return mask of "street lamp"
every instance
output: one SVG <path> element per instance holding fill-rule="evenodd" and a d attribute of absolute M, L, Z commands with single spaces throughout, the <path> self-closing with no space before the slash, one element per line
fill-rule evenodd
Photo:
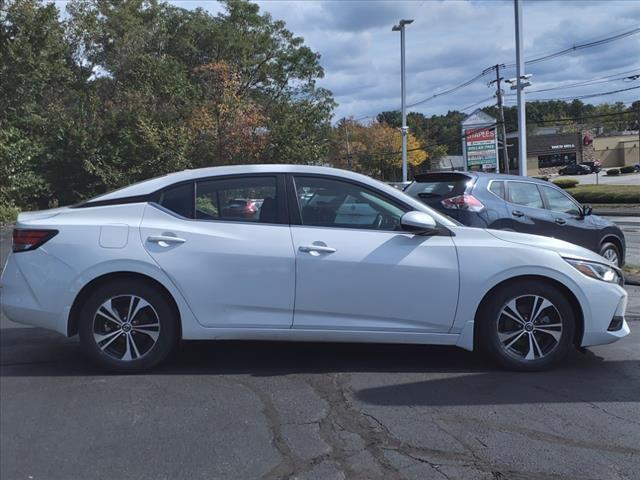
<path fill-rule="evenodd" d="M 406 124 L 406 99 L 405 76 L 405 25 L 413 23 L 414 19 L 402 19 L 398 24 L 393 26 L 392 31 L 399 31 L 401 35 L 401 99 L 402 121 L 401 133 L 402 135 L 402 181 L 407 183 L 407 144 L 408 128 Z"/>

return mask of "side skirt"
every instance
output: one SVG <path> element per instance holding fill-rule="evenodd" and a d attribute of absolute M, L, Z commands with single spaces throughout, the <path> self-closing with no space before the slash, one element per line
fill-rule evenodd
<path fill-rule="evenodd" d="M 287 329 L 253 329 L 202 328 L 188 336 L 184 334 L 183 339 L 188 340 L 250 340 L 283 341 L 336 342 L 371 343 L 429 344 L 436 345 L 453 345 L 472 350 L 473 330 L 471 325 L 471 344 L 469 349 L 467 338 L 466 326 L 461 334 L 437 333 L 393 332 L 333 330 Z M 465 334 L 465 339 L 462 343 L 460 339 Z"/>

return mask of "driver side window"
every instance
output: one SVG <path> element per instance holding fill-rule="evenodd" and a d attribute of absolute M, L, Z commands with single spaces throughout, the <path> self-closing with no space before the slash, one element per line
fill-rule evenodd
<path fill-rule="evenodd" d="M 385 198 L 370 190 L 348 182 L 337 180 L 315 177 L 294 177 L 295 184 L 302 225 L 312 226 L 385 230 L 400 230 L 400 220 L 405 211 Z"/>

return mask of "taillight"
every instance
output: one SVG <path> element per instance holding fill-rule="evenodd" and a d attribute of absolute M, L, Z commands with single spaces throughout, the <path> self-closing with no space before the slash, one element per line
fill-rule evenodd
<path fill-rule="evenodd" d="M 449 209 L 466 210 L 466 211 L 479 212 L 485 208 L 483 204 L 477 199 L 474 196 L 466 194 L 453 197 L 442 200 L 441 203 L 445 208 Z"/>
<path fill-rule="evenodd" d="M 255 202 L 248 202 L 244 210 L 245 214 L 251 215 L 255 213 L 256 213 L 257 209 Z"/>
<path fill-rule="evenodd" d="M 58 232 L 57 230 L 41 229 L 13 229 L 13 243 L 12 248 L 13 252 L 19 252 L 28 251 L 36 249 L 55 236 Z"/>

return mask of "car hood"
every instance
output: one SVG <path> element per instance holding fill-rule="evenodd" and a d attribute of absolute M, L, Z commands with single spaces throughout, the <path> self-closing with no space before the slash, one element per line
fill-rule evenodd
<path fill-rule="evenodd" d="M 501 240 L 514 243 L 527 245 L 557 252 L 563 257 L 579 259 L 609 264 L 605 258 L 594 252 L 585 248 L 572 244 L 568 242 L 550 237 L 520 233 L 509 231 L 485 229 L 489 234 Z"/>
<path fill-rule="evenodd" d="M 591 225 L 602 228 L 605 227 L 616 226 L 615 223 L 603 217 L 596 215 L 591 215 L 585 218 Z"/>

